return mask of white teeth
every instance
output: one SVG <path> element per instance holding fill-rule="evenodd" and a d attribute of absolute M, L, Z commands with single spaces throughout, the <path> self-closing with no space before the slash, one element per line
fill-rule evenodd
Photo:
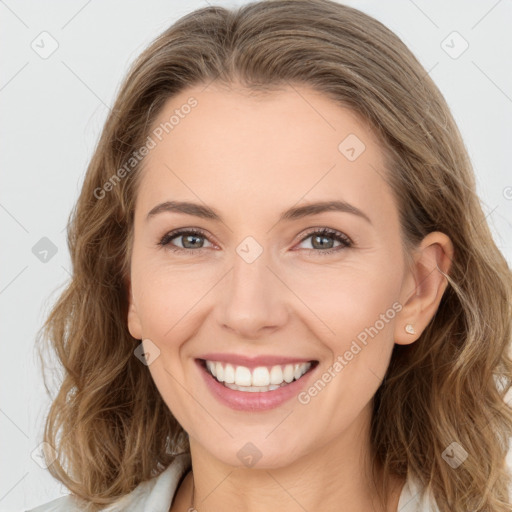
<path fill-rule="evenodd" d="M 281 384 L 283 381 L 283 374 L 282 370 L 280 366 L 273 366 L 270 372 L 270 384 Z"/>
<path fill-rule="evenodd" d="M 216 365 L 215 363 L 211 361 L 207 361 L 206 364 L 208 369 L 213 376 L 216 376 Z"/>
<path fill-rule="evenodd" d="M 287 365 L 286 365 L 284 369 L 283 376 L 284 380 L 288 383 L 292 382 L 294 378 L 294 374 L 293 365 L 289 364 Z"/>
<path fill-rule="evenodd" d="M 224 369 L 224 382 L 227 383 L 231 383 L 231 384 L 235 382 L 235 372 L 234 368 L 231 364 L 227 364 Z"/>
<path fill-rule="evenodd" d="M 231 389 L 239 391 L 250 392 L 262 392 L 271 391 L 279 388 L 286 384 L 282 383 L 284 384 L 279 385 L 261 386 L 238 386 L 234 384 L 224 384 Z"/>
<path fill-rule="evenodd" d="M 244 391 L 256 392 L 261 391 L 271 391 L 301 378 L 311 367 L 311 363 L 299 363 L 283 365 L 276 365 L 270 368 L 262 366 L 254 368 L 252 371 L 248 368 L 244 366 L 236 366 L 216 361 L 206 361 L 206 366 L 208 370 L 219 382 L 223 382 L 228 388 Z"/>
<path fill-rule="evenodd" d="M 224 373 L 224 369 L 221 363 L 217 361 L 216 366 L 216 377 L 219 382 L 223 382 L 224 381 L 223 377 Z"/>
<path fill-rule="evenodd" d="M 249 368 L 241 366 L 237 366 L 235 370 L 235 383 L 239 386 L 251 386 L 251 373 L 249 369 Z M 216 363 L 219 364 L 221 363 Z"/>
<path fill-rule="evenodd" d="M 256 367 L 252 373 L 252 386 L 268 386 L 270 383 L 270 377 L 269 370 L 265 367 Z"/>

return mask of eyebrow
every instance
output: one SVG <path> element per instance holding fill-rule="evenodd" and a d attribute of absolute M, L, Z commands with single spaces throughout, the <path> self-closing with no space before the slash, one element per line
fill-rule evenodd
<path fill-rule="evenodd" d="M 278 222 L 300 219 L 309 216 L 331 211 L 343 212 L 353 214 L 365 219 L 368 223 L 372 224 L 370 218 L 362 211 L 356 207 L 344 201 L 338 200 L 333 201 L 325 201 L 317 202 L 302 206 L 290 208 L 281 214 Z M 166 201 L 152 208 L 147 215 L 146 221 L 158 214 L 164 212 L 182 213 L 206 219 L 223 222 L 222 218 L 216 210 L 207 206 L 189 202 L 173 201 Z"/>

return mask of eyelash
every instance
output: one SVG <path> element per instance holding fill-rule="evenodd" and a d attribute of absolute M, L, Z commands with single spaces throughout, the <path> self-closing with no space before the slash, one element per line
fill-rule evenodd
<path fill-rule="evenodd" d="M 343 245 L 333 248 L 324 250 L 308 249 L 304 249 L 307 251 L 321 254 L 322 255 L 328 255 L 353 246 L 353 242 L 347 236 L 340 232 L 329 228 L 323 228 L 310 231 L 298 242 L 301 243 L 313 235 L 326 235 L 340 242 Z M 186 229 L 180 229 L 172 231 L 164 235 L 158 243 L 159 246 L 162 246 L 174 252 L 196 253 L 201 252 L 204 248 L 193 249 L 176 247 L 171 245 L 170 241 L 183 235 L 197 235 L 204 238 L 207 238 L 205 234 L 202 230 L 195 228 L 190 228 Z"/>

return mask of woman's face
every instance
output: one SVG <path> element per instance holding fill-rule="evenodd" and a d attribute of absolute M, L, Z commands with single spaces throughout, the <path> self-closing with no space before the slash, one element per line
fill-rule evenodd
<path fill-rule="evenodd" d="M 259 460 L 260 467 L 282 466 L 339 439 L 349 444 L 355 432 L 362 433 L 370 419 L 371 401 L 387 369 L 398 331 L 403 337 L 404 324 L 399 312 L 415 288 L 405 269 L 397 206 L 383 177 L 385 169 L 377 141 L 354 114 L 309 88 L 295 86 L 257 98 L 238 88 L 229 89 L 193 87 L 170 99 L 155 123 L 136 202 L 131 270 L 129 328 L 134 338 L 143 339 L 152 376 L 165 402 L 192 440 L 222 462 L 237 466 L 247 454 Z M 286 383 L 267 391 L 232 390 L 209 374 L 204 361 L 239 386 Z M 154 208 L 169 202 L 194 204 L 181 208 Z M 313 209 L 312 205 L 336 202 L 337 207 Z M 292 365 L 293 378 L 310 369 L 291 384 L 287 363 Z M 167 234 L 178 229 L 196 233 Z"/>

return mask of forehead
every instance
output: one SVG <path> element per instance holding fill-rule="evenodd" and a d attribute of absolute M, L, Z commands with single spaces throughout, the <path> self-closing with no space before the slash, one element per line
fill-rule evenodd
<path fill-rule="evenodd" d="M 240 208 L 272 209 L 272 205 L 288 206 L 302 200 L 307 201 L 345 199 L 362 209 L 380 204 L 383 210 L 393 208 L 391 195 L 385 181 L 384 157 L 377 139 L 363 120 L 349 108 L 341 106 L 325 95 L 307 87 L 294 85 L 264 94 L 252 94 L 246 89 L 202 85 L 184 90 L 167 101 L 153 124 L 150 135 L 156 144 L 146 157 L 143 166 L 138 200 L 147 206 L 170 199 L 208 199 L 208 203 L 216 206 L 229 205 Z"/>

